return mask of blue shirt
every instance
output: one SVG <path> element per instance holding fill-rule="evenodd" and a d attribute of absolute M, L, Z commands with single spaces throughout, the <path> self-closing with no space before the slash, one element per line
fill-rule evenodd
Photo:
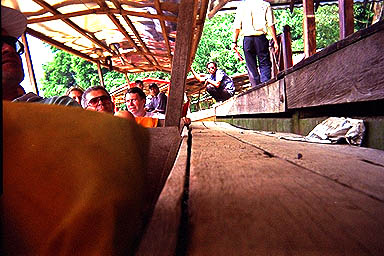
<path fill-rule="evenodd" d="M 235 87 L 233 81 L 223 70 L 217 69 L 215 73 L 210 75 L 209 79 L 216 81 L 221 81 L 219 87 L 219 88 L 224 89 L 230 93 L 233 96 L 235 92 Z"/>
<path fill-rule="evenodd" d="M 167 102 L 167 96 L 162 92 L 157 95 L 158 96 L 152 97 L 152 98 L 150 102 L 146 107 L 147 107 L 148 111 L 152 112 L 152 111 L 156 110 L 160 113 L 165 114 Z"/>

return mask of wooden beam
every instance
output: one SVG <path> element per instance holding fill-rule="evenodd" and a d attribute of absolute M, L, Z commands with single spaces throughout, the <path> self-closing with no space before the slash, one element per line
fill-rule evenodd
<path fill-rule="evenodd" d="M 128 76 L 127 73 L 124 73 L 125 78 L 128 85 L 129 85 L 130 81 Z"/>
<path fill-rule="evenodd" d="M 62 21 L 72 28 L 78 32 L 93 43 L 104 49 L 113 55 L 114 55 L 114 52 L 106 45 L 102 42 L 97 39 L 94 35 L 90 36 L 87 31 L 86 31 L 70 20 L 66 18 L 60 20 L 62 20 Z M 42 7 L 50 12 L 55 15 L 59 15 L 62 14 L 53 7 L 47 3 L 41 0 L 33 0 Z"/>
<path fill-rule="evenodd" d="M 289 25 L 285 25 L 283 28 L 283 32 L 281 40 L 282 50 L 283 57 L 284 69 L 285 70 L 293 66 L 292 56 L 291 39 L 291 34 Z"/>
<path fill-rule="evenodd" d="M 122 13 L 122 17 L 136 37 L 136 38 L 140 43 L 141 47 L 143 48 L 144 52 L 149 53 L 152 58 L 153 61 L 152 61 L 145 55 L 143 56 L 147 59 L 148 63 L 155 63 L 154 67 L 155 66 L 160 66 L 156 59 L 150 51 L 142 39 L 136 28 L 128 17 Z M 123 10 L 123 9 L 119 1 L 115 0 L 112 0 L 112 1 L 116 8 Z M 132 38 L 128 38 L 138 52 L 139 52 L 143 51 L 138 47 L 136 43 Z"/>
<path fill-rule="evenodd" d="M 167 27 L 165 26 L 165 22 L 161 20 L 159 20 L 161 26 L 163 38 L 166 44 L 167 49 L 169 57 L 171 57 L 172 53 L 171 54 L 171 49 L 169 41 Z M 155 0 L 154 2 L 157 13 L 161 16 L 163 15 L 160 5 L 160 1 L 159 0 Z"/>
<path fill-rule="evenodd" d="M 316 28 L 315 24 L 314 5 L 314 1 L 312 0 L 303 0 L 303 7 L 304 15 L 303 22 L 304 32 L 303 30 L 304 36 L 303 34 L 304 42 L 304 49 L 305 57 L 308 57 L 316 53 Z"/>
<path fill-rule="evenodd" d="M 219 2 L 216 6 L 215 5 L 213 9 L 210 9 L 208 16 L 209 19 L 211 19 L 224 5 L 231 1 L 232 0 L 223 0 L 219 1 Z"/>
<path fill-rule="evenodd" d="M 163 15 L 161 16 L 153 14 L 148 13 L 131 11 L 127 11 L 123 9 L 112 9 L 106 10 L 102 8 L 97 8 L 99 9 L 92 9 L 64 14 L 56 14 L 52 16 L 37 18 L 28 19 L 28 24 L 37 23 L 55 20 L 67 19 L 72 17 L 76 17 L 85 15 L 94 14 L 117 14 L 133 16 L 142 17 L 153 19 L 157 19 L 166 21 L 177 22 L 177 18 L 174 16 Z M 33 16 L 38 16 L 39 14 L 34 12 Z M 27 15 L 30 16 L 32 15 Z"/>
<path fill-rule="evenodd" d="M 194 17 L 197 7 L 194 0 L 181 0 L 179 7 L 179 13 L 177 25 L 177 32 L 175 52 L 173 59 L 171 77 L 171 81 L 166 113 L 165 126 L 179 126 L 183 102 L 185 88 L 186 76 L 189 70 L 189 66 L 192 44 Z"/>
<path fill-rule="evenodd" d="M 39 93 L 36 80 L 34 71 L 31 59 L 29 47 L 28 42 L 26 37 L 26 33 L 24 32 L 21 37 L 25 48 L 25 57 L 28 70 L 29 78 L 30 78 L 30 82 L 33 86 L 33 92 L 37 95 L 39 95 Z"/>
<path fill-rule="evenodd" d="M 26 32 L 26 33 L 39 39 L 43 41 L 60 49 L 70 53 L 86 60 L 93 63 L 97 64 L 98 60 L 94 59 L 87 55 L 73 49 L 41 33 L 31 29 L 27 27 Z M 114 66 L 114 70 L 118 72 L 122 73 L 122 71 Z M 103 66 L 108 67 L 105 63 L 101 63 Z"/>
<path fill-rule="evenodd" d="M 99 60 L 97 63 L 98 75 L 99 75 L 100 85 L 104 87 L 105 87 L 103 76 L 100 62 Z"/>
<path fill-rule="evenodd" d="M 199 42 L 202 35 L 205 19 L 208 8 L 208 4 L 209 0 L 202 0 L 201 2 L 201 6 L 199 15 L 199 19 L 196 24 L 198 24 L 197 28 L 196 28 L 198 32 L 194 34 L 195 37 L 193 41 L 192 50 L 193 53 L 196 53 Z M 190 65 L 192 65 L 192 62 L 195 56 L 191 56 L 191 61 Z"/>
<path fill-rule="evenodd" d="M 339 16 L 340 40 L 346 38 L 346 37 L 354 32 L 354 23 L 353 4 L 353 0 L 338 0 L 339 6 Z"/>

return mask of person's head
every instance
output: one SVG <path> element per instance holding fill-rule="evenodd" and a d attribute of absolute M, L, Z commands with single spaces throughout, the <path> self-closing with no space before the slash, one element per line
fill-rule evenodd
<path fill-rule="evenodd" d="M 145 110 L 146 96 L 144 92 L 139 88 L 138 87 L 134 87 L 127 90 L 125 101 L 128 109 L 135 117 L 138 116 L 144 116 L 146 112 Z"/>
<path fill-rule="evenodd" d="M 217 63 L 212 61 L 210 62 L 208 62 L 206 66 L 207 69 L 210 74 L 215 74 L 217 69 Z"/>
<path fill-rule="evenodd" d="M 151 85 L 150 83 L 149 89 L 150 95 L 154 97 L 156 97 L 159 93 L 160 91 L 158 86 L 156 85 L 158 84 L 153 83 Z"/>
<path fill-rule="evenodd" d="M 71 87 L 66 91 L 65 95 L 70 97 L 75 100 L 81 105 L 81 102 L 82 96 L 84 92 L 81 88 L 77 87 L 73 87 L 75 86 Z"/>
<path fill-rule="evenodd" d="M 136 80 L 135 82 L 135 86 L 141 89 L 142 90 L 144 90 L 144 84 L 142 80 Z"/>
<path fill-rule="evenodd" d="M 82 97 L 81 104 L 84 109 L 101 112 L 114 113 L 114 104 L 109 93 L 104 87 L 100 86 L 97 86 L 89 88 L 83 93 Z"/>
<path fill-rule="evenodd" d="M 3 99 L 8 100 L 12 100 L 18 97 L 20 84 L 24 78 L 24 72 L 20 55 L 24 53 L 24 46 L 18 39 L 26 29 L 27 20 L 21 12 L 7 7 L 1 6 L 1 40 L 2 52 L 1 56 L 2 62 L 2 83 Z"/>

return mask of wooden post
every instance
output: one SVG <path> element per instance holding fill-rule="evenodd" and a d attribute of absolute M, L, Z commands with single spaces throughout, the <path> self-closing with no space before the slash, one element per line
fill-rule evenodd
<path fill-rule="evenodd" d="M 305 56 L 306 58 L 316 53 L 316 28 L 315 24 L 314 5 L 314 1 L 312 0 L 303 0 L 304 20 L 303 18 L 304 37 L 303 35 L 304 41 L 304 50 Z"/>
<path fill-rule="evenodd" d="M 353 0 L 338 0 L 339 10 L 339 27 L 340 31 L 339 36 L 340 34 L 340 39 L 343 39 L 354 32 L 354 23 L 353 4 Z"/>
<path fill-rule="evenodd" d="M 201 90 L 200 88 L 198 96 L 197 109 L 199 112 L 201 110 L 200 101 L 201 94 Z"/>
<path fill-rule="evenodd" d="M 194 0 L 180 0 L 177 27 L 177 33 L 175 50 L 172 63 L 171 79 L 170 84 L 169 95 L 167 103 L 165 126 L 179 126 L 183 103 L 186 80 L 187 72 L 189 71 L 190 57 L 192 45 L 193 28 L 195 13 L 197 8 Z"/>
<path fill-rule="evenodd" d="M 36 80 L 34 71 L 31 59 L 29 47 L 28 42 L 26 37 L 26 33 L 25 32 L 21 35 L 25 50 L 25 57 L 28 70 L 29 78 L 30 78 L 30 82 L 33 86 L 33 92 L 37 95 L 39 95 L 39 93 Z"/>
<path fill-rule="evenodd" d="M 283 32 L 281 40 L 282 50 L 283 58 L 284 70 L 286 70 L 291 67 L 292 67 L 293 63 L 292 58 L 291 37 L 290 29 L 289 25 L 285 25 L 283 29 Z"/>
<path fill-rule="evenodd" d="M 129 87 L 130 82 L 127 74 L 128 73 L 124 73 L 126 81 Z"/>
<path fill-rule="evenodd" d="M 104 87 L 105 87 L 103 76 L 102 72 L 101 67 L 100 61 L 97 62 L 98 73 L 100 81 L 100 85 Z"/>

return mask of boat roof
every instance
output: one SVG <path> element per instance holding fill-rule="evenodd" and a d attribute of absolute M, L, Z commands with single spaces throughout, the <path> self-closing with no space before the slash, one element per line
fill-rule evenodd
<path fill-rule="evenodd" d="M 88 0 L 2 0 L 2 5 L 20 10 L 28 19 L 27 33 L 61 49 L 93 62 L 99 62 L 103 65 L 121 73 L 133 73 L 153 71 L 171 72 L 172 60 L 175 50 L 176 31 L 179 7 L 181 0 L 170 0 L 166 1 L 154 0 L 138 0 L 134 1 L 120 0 L 113 0 L 109 1 L 101 0 L 92 1 Z M 194 16 L 194 23 L 190 31 L 193 35 L 192 50 L 189 61 L 192 63 L 202 31 L 208 4 L 208 0 L 195 0 L 194 3 L 197 7 Z"/>

